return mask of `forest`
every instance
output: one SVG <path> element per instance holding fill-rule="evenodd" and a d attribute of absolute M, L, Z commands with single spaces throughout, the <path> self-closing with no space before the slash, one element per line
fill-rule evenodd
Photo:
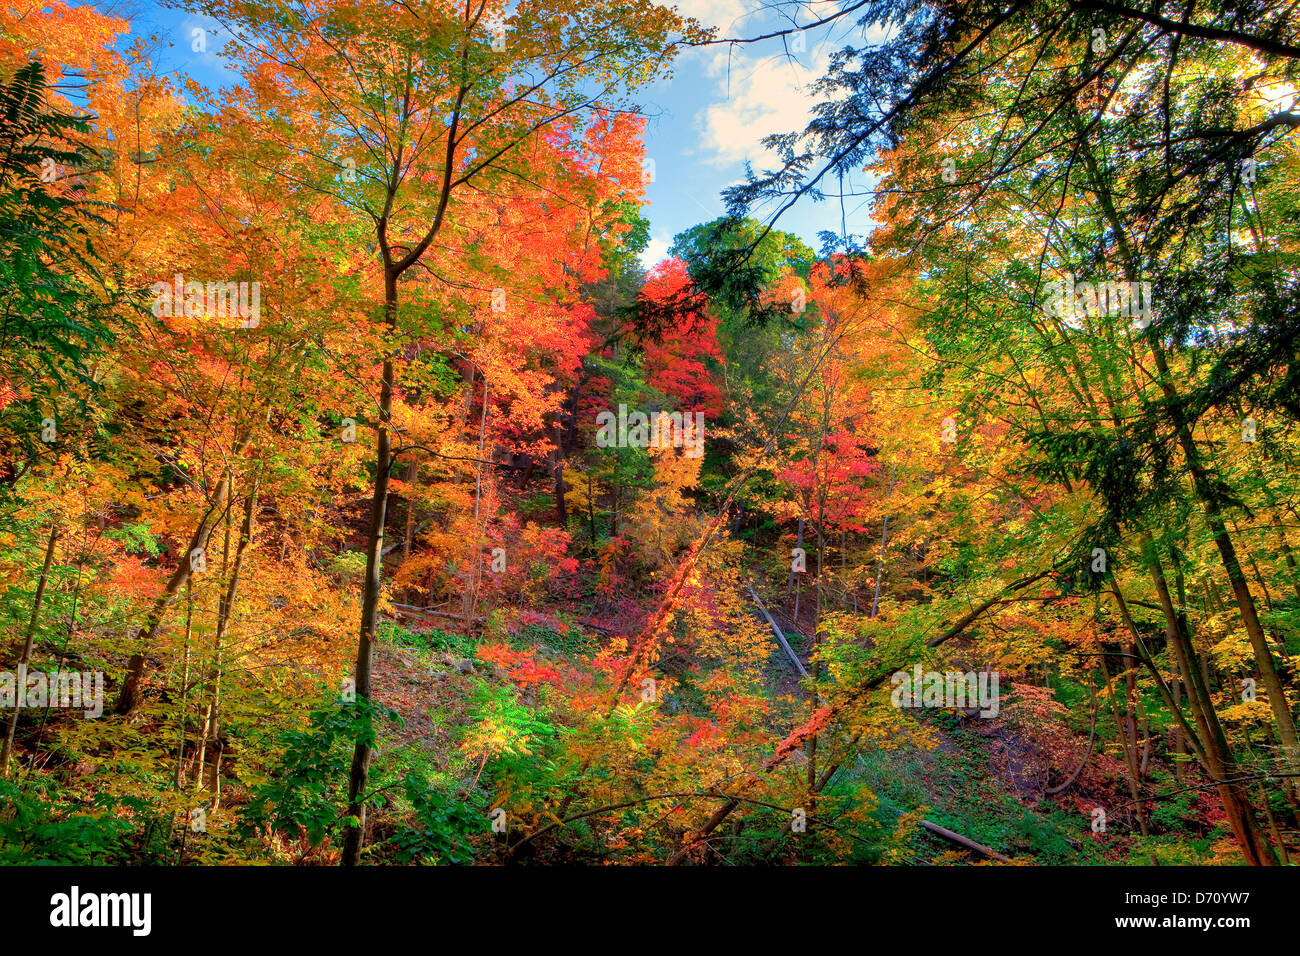
<path fill-rule="evenodd" d="M 153 33 L 136 8 L 114 4 L 2 0 L 0 26 L 0 864 L 163 866 L 1277 866 L 1300 862 L 1300 107 L 1300 25 L 1282 0 L 843 0 L 767 3 L 749 20 L 654 0 L 164 0 L 156 8 L 223 28 Z M 649 146 L 675 123 L 646 105 L 693 63 L 757 56 L 813 64 L 799 124 L 764 136 L 764 151 L 690 225 L 665 227 L 659 197 L 704 173 Z M 758 78 L 720 74 L 733 92 Z"/>

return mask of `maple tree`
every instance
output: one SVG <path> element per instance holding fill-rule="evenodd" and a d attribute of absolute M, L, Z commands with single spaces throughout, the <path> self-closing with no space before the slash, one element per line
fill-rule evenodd
<path fill-rule="evenodd" d="M 850 3 L 830 19 L 893 20 L 897 31 L 831 58 L 810 127 L 772 140 L 778 165 L 727 189 L 728 215 L 684 230 L 648 269 L 646 120 L 638 99 L 686 46 L 735 41 L 650 0 L 196 2 L 191 8 L 229 31 L 224 89 L 162 73 L 126 15 L 12 0 L 0 8 L 0 606 L 0 862 L 75 863 L 912 863 L 1290 863 L 1296 858 L 1300 604 L 1296 241 L 1295 36 L 1280 7 L 1264 3 L 1221 27 L 1109 3 Z M 865 177 L 873 197 L 871 236 L 826 233 L 817 253 L 770 214 Z M 108 703 L 70 708 L 54 694 L 97 678 Z"/>

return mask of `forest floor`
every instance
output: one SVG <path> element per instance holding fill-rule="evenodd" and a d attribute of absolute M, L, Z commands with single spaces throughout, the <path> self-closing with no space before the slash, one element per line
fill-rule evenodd
<path fill-rule="evenodd" d="M 988 862 L 981 854 L 962 849 L 919 826 L 922 819 L 962 835 L 1020 864 L 1150 864 L 1151 857 L 1132 848 L 1126 836 L 1133 820 L 1117 816 L 1109 834 L 1090 831 L 1090 807 L 1123 805 L 1125 796 L 1114 759 L 1094 752 L 1080 777 L 1061 794 L 1048 795 L 1048 786 L 1057 785 L 1031 741 L 1006 721 L 988 721 L 948 712 L 921 712 L 929 746 L 864 747 L 853 763 L 840 768 L 839 787 L 866 787 L 876 796 L 875 821 L 882 830 L 910 826 L 906 852 L 890 862 L 913 864 Z M 399 766 L 420 769 L 450 782 L 475 773 L 458 750 L 458 740 L 473 721 L 473 703 L 484 682 L 505 687 L 510 682 L 497 666 L 475 658 L 477 639 L 445 628 L 444 621 L 413 622 L 404 614 L 398 627 L 383 627 L 375 658 L 376 698 L 399 713 L 400 725 L 386 724 L 379 745 Z M 1164 811 L 1178 855 L 1164 862 L 1216 862 L 1223 849 L 1210 834 L 1187 845 L 1186 823 L 1202 809 L 1186 801 Z M 591 651 L 598 637 L 572 631 L 567 635 L 533 626 L 526 637 L 527 646 L 558 665 L 575 662 L 569 656 Z M 770 696 L 801 695 L 800 678 L 786 653 L 773 638 L 765 676 Z M 786 608 L 768 608 L 806 664 L 806 638 L 796 630 Z M 801 751 L 793 759 L 807 764 Z"/>

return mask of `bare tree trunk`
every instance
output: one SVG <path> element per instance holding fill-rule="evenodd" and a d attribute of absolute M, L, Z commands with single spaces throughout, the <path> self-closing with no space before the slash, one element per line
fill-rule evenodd
<path fill-rule="evenodd" d="M 10 715 L 0 758 L 0 778 L 7 778 L 15 739 L 21 701 L 24 695 L 26 672 L 31 660 L 35 634 L 60 531 L 58 524 L 52 524 L 45 551 L 42 567 L 33 601 L 32 612 L 24 636 L 24 642 L 17 668 L 17 684 L 13 711 Z"/>
<path fill-rule="evenodd" d="M 1218 789 L 1230 824 L 1248 864 L 1272 865 L 1276 862 L 1270 844 L 1262 837 L 1248 797 L 1241 783 L 1227 783 L 1233 769 L 1233 756 L 1213 708 L 1206 685 L 1195 669 L 1195 654 L 1185 620 L 1175 610 L 1158 556 L 1148 534 L 1142 533 L 1145 562 L 1155 584 L 1165 618 L 1167 639 L 1178 661 L 1188 692 L 1189 704 L 1202 732 L 1207 773 L 1220 784 Z M 1256 616 L 1253 602 L 1223 523 L 1216 494 L 1203 467 L 1188 424 L 1182 417 L 1182 401 L 1175 388 L 1162 345 L 1154 337 L 1149 344 L 1158 372 L 1158 384 L 1175 417 L 1175 430 L 1193 478 L 1193 489 L 1201 502 L 1222 560 L 1230 576 L 1250 639 L 1279 690 L 1276 700 L 1269 681 L 1265 681 L 1279 726 L 1286 725 L 1294 747 L 1295 729 Z M 1082 156 L 1101 209 L 1111 225 L 1128 281 L 1137 281 L 1139 266 L 1111 197 L 1109 182 L 1101 173 L 1092 150 L 1082 150 Z"/>
<path fill-rule="evenodd" d="M 355 692 L 358 700 L 369 704 L 372 691 L 372 650 L 374 642 L 382 567 L 382 554 L 391 463 L 390 427 L 395 373 L 393 358 L 387 357 L 383 364 L 376 443 L 376 471 L 367 544 L 367 561 L 362 590 L 363 601 L 355 671 Z M 371 758 L 371 747 L 367 735 L 362 734 L 356 741 L 349 779 L 349 798 L 348 815 L 356 821 L 346 831 L 342 861 L 344 866 L 356 866 L 359 862 L 366 821 L 366 808 L 362 798 Z M 397 318 L 397 273 L 390 267 L 385 269 L 385 312 L 389 329 L 395 329 Z"/>
<path fill-rule="evenodd" d="M 1132 731 L 1131 715 L 1127 721 L 1122 715 L 1117 703 L 1114 688 L 1114 683 L 1103 652 L 1100 658 L 1101 666 L 1112 713 L 1116 724 L 1128 772 L 1128 783 L 1134 806 L 1140 832 L 1143 837 L 1149 836 L 1144 804 L 1140 789 L 1138 761 Z M 1132 665 L 1126 667 L 1126 685 L 1132 673 Z"/>
<path fill-rule="evenodd" d="M 205 705 L 203 717 L 200 723 L 199 744 L 194 763 L 194 769 L 192 774 L 193 788 L 197 792 L 202 781 L 206 762 L 207 744 L 212 715 L 212 702 L 210 698 Z"/>
<path fill-rule="evenodd" d="M 558 523 L 561 529 L 567 529 L 568 519 L 564 477 L 564 451 L 562 445 L 562 427 L 557 417 L 555 428 L 555 459 L 553 472 L 554 478 L 554 489 L 556 501 Z"/>
<path fill-rule="evenodd" d="M 174 783 L 176 790 L 182 790 L 184 783 L 184 757 L 187 734 L 187 712 L 188 696 L 191 668 L 193 596 L 192 591 L 192 581 L 187 581 L 186 588 L 185 645 L 183 671 L 181 681 L 181 697 L 179 705 L 179 728 L 176 765 Z"/>
<path fill-rule="evenodd" d="M 1205 517 L 1237 602 L 1243 624 L 1246 629 L 1277 726 L 1288 769 L 1300 766 L 1300 741 L 1287 699 L 1262 627 L 1257 615 L 1256 606 L 1231 537 L 1228 532 L 1213 482 L 1204 465 L 1187 422 L 1178 420 L 1176 432 L 1191 474 L 1193 488 L 1201 502 Z M 1152 342 L 1151 349 L 1159 375 L 1158 379 L 1161 390 L 1176 411 L 1181 410 L 1181 398 L 1174 387 L 1163 349 L 1158 342 Z"/>
<path fill-rule="evenodd" d="M 1176 758 L 1174 764 L 1175 780 L 1181 783 L 1184 778 L 1186 768 L 1187 742 L 1183 730 L 1176 723 L 1173 729 L 1174 747 Z M 1182 680 L 1176 676 L 1172 682 L 1172 692 L 1173 704 L 1175 708 L 1181 708 L 1182 686 Z"/>
<path fill-rule="evenodd" d="M 466 577 L 466 585 L 462 595 L 462 615 L 469 623 L 473 618 L 484 557 L 481 551 L 482 530 L 480 523 L 487 413 L 490 398 L 488 380 L 483 376 L 483 393 L 478 446 L 478 459 L 475 489 L 474 522 L 474 533 L 472 539 L 473 558 L 470 572 Z"/>
<path fill-rule="evenodd" d="M 210 681 L 211 699 L 209 733 L 214 756 L 209 787 L 212 809 L 218 808 L 220 792 L 220 766 L 223 753 L 221 718 L 221 683 L 223 676 L 223 658 L 225 643 L 231 623 L 243 565 L 252 537 L 258 494 L 255 480 L 254 485 L 244 502 L 244 511 L 238 541 L 231 561 L 229 536 L 230 528 L 227 521 L 227 536 L 223 567 L 230 561 L 226 587 L 219 600 L 218 620 L 214 640 L 214 665 Z"/>
<path fill-rule="evenodd" d="M 825 509 L 827 493 L 827 482 L 819 472 L 822 465 L 825 438 L 829 431 L 834 401 L 834 385 L 830 384 L 823 394 L 822 415 L 816 448 L 813 458 L 813 474 L 817 496 L 816 535 L 817 547 L 817 572 L 815 584 L 815 601 L 812 637 L 809 654 L 815 654 L 818 642 L 818 632 L 823 604 L 823 589 L 826 570 L 824 566 L 825 542 Z M 813 734 L 807 742 L 807 809 L 810 813 L 815 809 L 816 797 L 818 735 Z M 820 677 L 820 661 L 814 659 L 812 675 L 814 686 L 810 687 L 809 719 L 818 707 L 815 683 Z"/>
<path fill-rule="evenodd" d="M 161 594 L 151 607 L 139 636 L 141 650 L 131 656 L 115 712 L 130 718 L 142 701 L 142 687 L 147 661 L 146 653 L 153 644 L 166 612 L 179 591 L 190 579 L 193 569 L 191 556 L 197 549 L 205 548 L 209 537 L 228 506 L 231 483 L 233 478 L 233 460 L 242 457 L 247 451 L 251 442 L 251 433 L 234 452 L 231 465 L 224 469 L 222 476 L 210 497 L 208 507 L 191 537 L 187 550 L 180 558 L 178 566 Z"/>
<path fill-rule="evenodd" d="M 415 511 L 413 499 L 409 491 L 406 497 L 406 522 L 403 546 L 403 558 L 409 558 L 412 550 L 415 521 Z M 407 485 L 413 487 L 417 479 L 418 473 L 418 462 L 413 459 L 409 464 L 406 477 Z"/>
<path fill-rule="evenodd" d="M 794 591 L 797 573 L 794 569 L 794 562 L 792 561 L 788 579 L 786 599 L 788 603 Z M 800 551 L 803 547 L 804 529 L 805 520 L 802 514 L 798 521 L 798 526 L 796 544 L 796 549 Z M 797 610 L 795 616 L 797 620 Z"/>
<path fill-rule="evenodd" d="M 1264 839 L 1243 784 L 1232 781 L 1236 774 L 1235 758 L 1220 724 L 1206 685 L 1195 661 L 1196 656 L 1185 621 L 1175 609 L 1161 563 L 1149 536 L 1144 533 L 1141 541 L 1145 562 L 1154 584 L 1165 619 L 1167 641 L 1188 691 L 1188 703 L 1200 732 L 1200 748 L 1206 773 L 1214 780 L 1230 827 L 1246 862 L 1251 865 L 1274 865 L 1276 861 L 1270 845 Z"/>
<path fill-rule="evenodd" d="M 869 617 L 874 618 L 878 615 L 879 600 L 882 592 L 883 576 L 883 564 L 886 552 L 888 527 L 890 515 L 887 511 L 882 522 L 882 532 L 873 600 Z M 897 465 L 891 467 L 891 475 L 887 498 L 891 496 L 895 481 Z"/>

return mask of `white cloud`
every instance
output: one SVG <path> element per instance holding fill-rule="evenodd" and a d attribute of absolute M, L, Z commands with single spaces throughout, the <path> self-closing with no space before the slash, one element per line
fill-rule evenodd
<path fill-rule="evenodd" d="M 662 238 L 651 236 L 645 250 L 641 253 L 640 260 L 644 269 L 649 270 L 668 257 L 668 252 L 671 242 Z"/>
<path fill-rule="evenodd" d="M 818 98 L 811 92 L 811 85 L 826 74 L 832 53 L 847 43 L 875 45 L 887 40 L 894 31 L 877 22 L 862 27 L 851 17 L 833 26 L 789 35 L 783 40 L 768 40 L 761 55 L 756 47 L 708 46 L 705 73 L 716 81 L 715 101 L 697 113 L 696 122 L 700 135 L 700 154 L 704 162 L 721 167 L 731 166 L 748 159 L 760 167 L 770 165 L 776 157 L 760 145 L 763 138 L 776 133 L 801 132 L 806 128 Z M 713 5 L 732 13 L 740 0 L 719 0 Z M 688 6 L 701 7 L 710 5 L 710 0 L 688 0 Z M 764 28 L 784 28 L 788 23 L 765 23 Z"/>
<path fill-rule="evenodd" d="M 717 51 L 708 68 L 709 75 L 717 78 L 719 91 L 723 99 L 706 107 L 697 115 L 702 160 L 712 165 L 727 166 L 749 159 L 759 166 L 770 164 L 774 157 L 761 146 L 762 139 L 771 134 L 802 131 L 808 123 L 815 100 L 808 87 L 826 72 L 830 51 L 821 47 L 801 57 L 803 64 L 780 55 L 758 58 L 723 50 Z"/>
<path fill-rule="evenodd" d="M 682 16 L 696 19 L 706 26 L 720 27 L 725 32 L 749 13 L 741 0 L 676 0 L 674 5 Z"/>

